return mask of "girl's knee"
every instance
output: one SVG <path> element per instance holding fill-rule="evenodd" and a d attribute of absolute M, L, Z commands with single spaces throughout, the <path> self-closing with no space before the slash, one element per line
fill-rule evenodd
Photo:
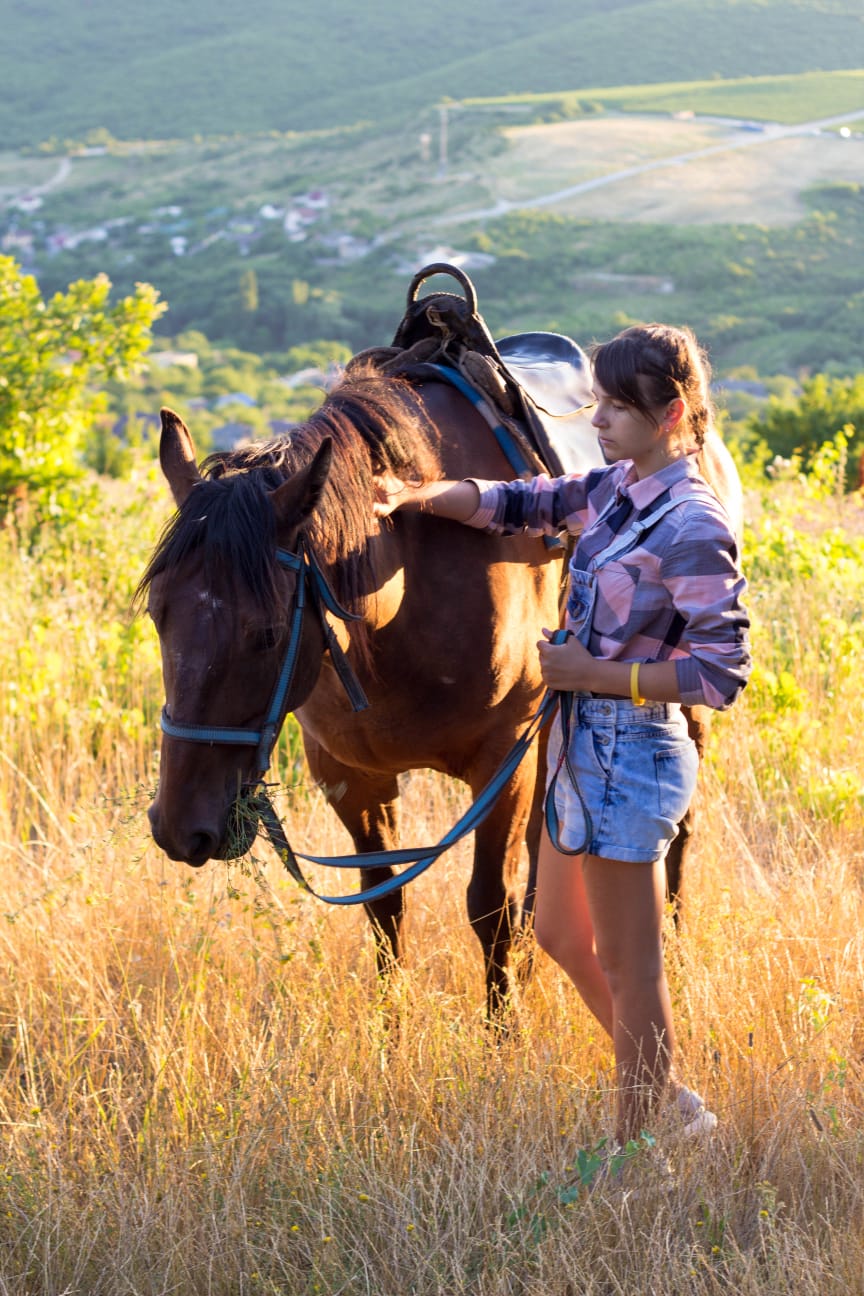
<path fill-rule="evenodd" d="M 593 949 L 593 943 L 587 944 L 575 939 L 572 931 L 553 921 L 549 921 L 538 915 L 535 921 L 535 937 L 540 948 L 578 984 L 582 974 L 591 971 L 596 964 L 596 956 Z"/>
<path fill-rule="evenodd" d="M 560 962 L 558 955 L 564 944 L 566 935 L 554 921 L 550 921 L 544 914 L 537 912 L 534 919 L 534 935 L 539 947 L 556 962 Z"/>

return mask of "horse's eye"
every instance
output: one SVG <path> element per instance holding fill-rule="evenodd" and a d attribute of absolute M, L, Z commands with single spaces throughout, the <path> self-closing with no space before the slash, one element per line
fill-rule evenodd
<path fill-rule="evenodd" d="M 257 650 L 266 651 L 271 650 L 276 647 L 279 640 L 278 630 L 275 627 L 269 626 L 256 631 L 254 638 L 254 645 Z"/>

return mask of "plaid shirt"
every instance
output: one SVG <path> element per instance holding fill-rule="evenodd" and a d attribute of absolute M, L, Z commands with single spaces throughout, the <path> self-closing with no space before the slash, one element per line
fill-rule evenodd
<path fill-rule="evenodd" d="M 639 481 L 629 460 L 581 475 L 503 482 L 476 481 L 482 497 L 469 525 L 503 534 L 555 535 L 564 530 L 579 536 L 572 561 L 578 569 L 590 569 L 593 560 L 637 519 L 647 517 L 669 499 L 697 491 L 704 499 L 682 502 L 642 535 L 635 545 L 600 568 L 589 649 L 596 658 L 634 662 L 675 660 L 681 699 L 685 705 L 705 705 L 720 710 L 730 706 L 745 686 L 750 670 L 748 638 L 749 619 L 741 601 L 746 585 L 738 563 L 737 547 L 727 516 L 690 459 L 686 457 Z"/>

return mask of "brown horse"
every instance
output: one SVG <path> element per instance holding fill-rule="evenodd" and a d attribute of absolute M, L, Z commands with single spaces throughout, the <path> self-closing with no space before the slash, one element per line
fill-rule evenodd
<path fill-rule="evenodd" d="M 338 638 L 369 699 L 369 709 L 354 713 L 329 656 L 321 617 L 306 616 L 286 705 L 299 719 L 311 774 L 348 830 L 358 852 L 395 848 L 399 843 L 398 774 L 412 768 L 434 768 L 466 783 L 476 798 L 529 721 L 543 692 L 536 648 L 540 627 L 557 625 L 560 560 L 538 538 L 496 537 L 425 515 L 400 512 L 383 524 L 373 518 L 373 474 L 390 471 L 400 476 L 507 479 L 513 473 L 483 419 L 460 394 L 442 383 L 411 384 L 354 364 L 317 412 L 287 437 L 211 457 L 198 471 L 191 435 L 176 414 L 163 409 L 160 461 L 178 507 L 140 582 L 161 642 L 166 706 L 158 792 L 149 812 L 154 838 L 170 857 L 195 866 L 248 851 L 257 830 L 256 816 L 239 813 L 256 779 L 255 743 L 192 742 L 182 735 L 184 726 L 259 733 L 285 650 L 297 575 L 277 562 L 276 554 L 308 542 L 337 598 L 360 618 L 336 629 Z M 521 912 L 514 879 L 527 831 L 531 867 L 526 913 L 533 902 L 534 850 L 540 821 L 536 745 L 527 755 L 475 836 L 473 867 L 467 890 L 468 917 L 484 951 L 488 1011 L 496 1014 L 510 994 L 509 955 Z M 401 891 L 368 902 L 382 971 L 401 958 L 405 893 Z M 393 870 L 364 870 L 361 886 L 368 890 Z M 720 439 L 704 455 L 730 470 Z M 729 495 L 709 461 L 704 471 Z M 586 417 L 585 436 L 593 447 L 595 438 Z"/>
<path fill-rule="evenodd" d="M 314 416 L 284 438 L 212 457 L 199 473 L 190 434 L 177 415 L 164 410 L 160 460 L 179 510 L 155 551 L 141 584 L 160 638 L 169 723 L 240 727 L 261 721 L 284 653 L 296 576 L 276 563 L 276 549 L 294 550 L 303 532 L 337 598 L 362 617 L 336 630 L 369 699 L 369 709 L 354 713 L 333 668 L 318 617 L 307 617 L 287 708 L 298 715 L 310 771 L 361 852 L 396 847 L 399 833 L 398 775 L 412 768 L 434 768 L 465 782 L 476 798 L 535 711 L 542 692 L 535 645 L 542 625 L 556 625 L 560 563 L 537 538 L 496 538 L 442 520 L 406 514 L 380 524 L 373 516 L 373 473 L 391 471 L 405 477 L 510 477 L 512 473 L 481 415 L 454 389 L 436 382 L 414 389 L 407 382 L 353 366 Z M 254 746 L 196 743 L 164 734 L 158 792 L 149 812 L 154 838 L 170 857 L 194 865 L 246 851 L 256 830 L 234 812 L 254 776 Z M 537 747 L 530 750 L 475 836 L 473 868 L 467 890 L 468 916 L 483 948 L 489 1012 L 498 1011 L 509 993 L 509 952 L 520 916 L 515 877 L 534 795 Z M 368 904 L 382 969 L 400 958 L 405 897 L 402 891 Z M 391 870 L 364 871 L 362 885 L 369 888 Z"/>

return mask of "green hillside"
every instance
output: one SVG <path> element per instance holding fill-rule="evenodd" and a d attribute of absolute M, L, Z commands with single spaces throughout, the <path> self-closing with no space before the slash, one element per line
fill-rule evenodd
<path fill-rule="evenodd" d="M 441 98 L 577 90 L 582 87 L 752 76 L 855 67 L 864 63 L 864 12 L 859 0 L 585 0 L 536 0 L 529 6 L 509 0 L 442 0 L 434 7 L 368 0 L 361 7 L 338 0 L 312 7 L 295 0 L 252 0 L 241 9 L 230 0 L 189 0 L 183 7 L 157 0 L 141 6 L 98 0 L 72 4 L 65 0 L 1 0 L 0 5 L 0 135 L 5 147 L 32 146 L 50 137 L 79 139 L 101 127 L 118 139 L 189 137 L 237 132 L 305 130 L 413 114 Z"/>
<path fill-rule="evenodd" d="M 602 206 L 530 210 L 530 199 L 634 163 L 757 138 L 732 127 L 671 119 L 669 109 L 727 112 L 774 121 L 831 118 L 864 101 L 864 72 L 617 87 L 594 92 L 615 107 L 655 108 L 650 117 L 595 111 L 575 122 L 512 131 L 501 128 L 571 113 L 568 101 L 528 99 L 522 115 L 509 103 L 450 113 L 448 172 L 440 174 L 435 137 L 424 156 L 415 123 L 290 135 L 266 134 L 114 146 L 95 156 L 27 158 L 0 152 L 0 198 L 11 196 L 0 216 L 0 245 L 23 259 L 47 295 L 78 277 L 107 272 L 121 296 L 142 280 L 156 285 L 169 308 L 157 331 L 170 336 L 192 329 L 219 344 L 277 357 L 291 347 L 326 338 L 352 350 L 390 339 L 412 270 L 442 245 L 481 257 L 475 276 L 490 326 L 500 334 L 530 327 L 559 329 L 585 342 L 614 333 L 624 320 L 658 315 L 695 326 L 722 372 L 749 365 L 766 374 L 828 367 L 845 374 L 862 367 L 864 248 L 862 243 L 861 122 L 854 121 L 846 139 L 805 129 L 794 154 L 763 146 L 734 208 L 732 190 L 708 178 L 709 217 L 698 163 L 678 166 L 674 174 L 674 219 L 664 221 L 649 204 L 642 223 L 631 214 L 638 178 L 603 190 Z M 36 210 L 24 211 L 12 198 L 31 187 L 44 189 Z M 303 211 L 316 191 L 323 205 L 316 211 Z M 698 214 L 688 225 L 690 197 Z M 544 149 L 557 168 L 545 170 Z"/>

